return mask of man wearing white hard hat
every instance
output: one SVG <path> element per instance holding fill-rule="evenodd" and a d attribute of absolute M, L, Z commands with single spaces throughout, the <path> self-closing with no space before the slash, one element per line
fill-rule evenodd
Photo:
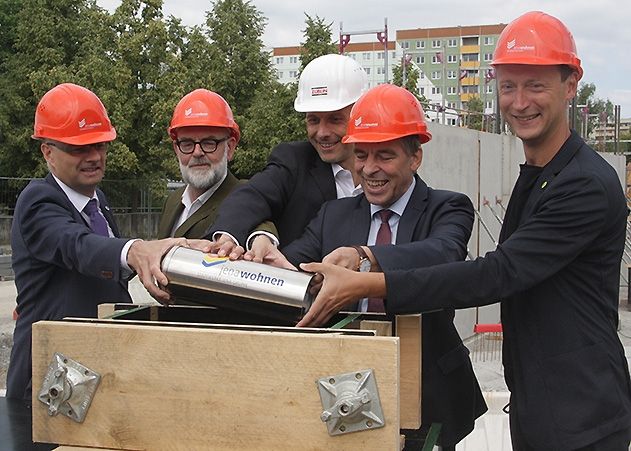
<path fill-rule="evenodd" d="M 221 256 L 233 250 L 235 241 L 244 246 L 251 231 L 264 220 L 272 220 L 278 229 L 280 247 L 284 246 L 300 236 L 304 229 L 325 201 L 350 196 L 356 193 L 358 183 L 351 171 L 353 159 L 353 146 L 340 142 L 346 131 L 351 108 L 368 87 L 367 75 L 356 61 L 343 55 L 331 54 L 314 59 L 307 65 L 300 76 L 297 96 L 294 103 L 296 111 L 305 113 L 308 141 L 282 143 L 272 150 L 268 163 L 264 170 L 252 177 L 248 183 L 236 189 L 221 206 L 217 220 L 206 235 L 223 245 L 219 252 Z"/>

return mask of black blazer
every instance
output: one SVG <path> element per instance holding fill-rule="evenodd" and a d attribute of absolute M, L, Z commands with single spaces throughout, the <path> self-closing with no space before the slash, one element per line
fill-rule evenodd
<path fill-rule="evenodd" d="M 410 313 L 445 307 L 463 308 L 500 301 L 504 333 L 503 360 L 506 380 L 511 393 L 511 416 L 517 419 L 524 436 L 534 449 L 569 450 L 583 447 L 621 429 L 631 427 L 631 389 L 627 361 L 617 334 L 619 275 L 628 212 L 620 181 L 612 167 L 597 154 L 574 132 L 555 156 L 546 166 L 534 186 L 517 229 L 493 251 L 474 261 L 453 263 L 408 271 L 385 271 L 389 313 Z"/>
<path fill-rule="evenodd" d="M 17 291 L 17 310 L 19 315 L 13 337 L 14 342 L 7 377 L 7 397 L 31 399 L 31 325 L 40 320 L 57 320 L 69 316 L 96 317 L 98 304 L 106 302 L 132 302 L 127 290 L 127 281 L 121 278 L 120 254 L 127 239 L 103 237 L 93 233 L 89 226 L 67 197 L 50 173 L 44 180 L 31 181 L 18 197 L 11 231 L 12 261 Z M 97 190 L 102 212 L 116 237 L 120 234 L 102 191 Z"/>
<path fill-rule="evenodd" d="M 473 429 L 475 419 L 487 410 L 465 346 L 453 324 L 454 309 L 422 315 L 422 420 L 424 424 L 442 423 L 440 444 L 445 447 L 457 443 Z M 466 256 L 466 246 L 471 233 L 473 218 L 473 210 L 470 200 L 463 194 L 431 189 L 417 176 L 414 190 L 398 226 L 396 245 L 378 246 L 372 248 L 379 263 L 384 269 L 408 268 L 461 260 Z M 370 227 L 370 206 L 364 195 L 326 202 L 315 219 L 311 221 L 303 236 L 283 249 L 283 253 L 294 264 L 320 260 L 335 248 L 356 244 L 366 244 Z M 400 259 L 400 248 L 406 248 L 409 254 Z"/>
<path fill-rule="evenodd" d="M 278 230 L 280 245 L 284 246 L 302 235 L 305 227 L 316 214 L 323 203 L 328 200 L 336 199 L 337 194 L 331 165 L 322 161 L 317 152 L 309 142 L 292 142 L 280 144 L 272 150 L 268 163 L 264 170 L 254 175 L 247 183 L 236 188 L 226 199 L 219 208 L 217 219 L 206 234 L 210 239 L 215 231 L 229 232 L 243 245 L 249 234 L 261 223 L 268 220 L 273 222 Z"/>

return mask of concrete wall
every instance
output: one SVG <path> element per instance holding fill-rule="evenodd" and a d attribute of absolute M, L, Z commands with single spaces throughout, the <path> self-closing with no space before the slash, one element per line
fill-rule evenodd
<path fill-rule="evenodd" d="M 463 192 L 469 196 L 477 212 L 471 239 L 468 244 L 470 256 L 475 257 L 494 249 L 502 225 L 497 217 L 503 218 L 512 188 L 519 174 L 519 164 L 524 163 L 523 146 L 520 140 L 513 136 L 492 134 L 433 123 L 429 123 L 429 128 L 433 136 L 432 140 L 423 147 L 423 160 L 419 173 L 429 186 Z M 472 336 L 474 324 L 499 323 L 499 304 L 494 304 L 489 306 L 458 311 L 456 315 L 456 324 L 462 337 Z M 625 157 L 620 155 L 604 154 L 603 156 L 616 170 L 624 188 L 626 174 Z"/>

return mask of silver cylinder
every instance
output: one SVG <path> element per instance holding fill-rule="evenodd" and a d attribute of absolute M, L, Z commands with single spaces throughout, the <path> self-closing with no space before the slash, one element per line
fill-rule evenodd
<path fill-rule="evenodd" d="M 219 306 L 239 310 L 250 310 L 255 307 L 260 312 L 279 313 L 296 319 L 303 315 L 310 307 L 313 299 L 308 290 L 313 274 L 284 269 L 243 260 L 232 261 L 227 258 L 217 257 L 192 249 L 177 246 L 171 249 L 163 258 L 161 267 L 169 282 L 169 288 L 177 293 L 179 287 L 186 288 L 179 293 L 187 293 L 187 297 L 200 304 Z"/>

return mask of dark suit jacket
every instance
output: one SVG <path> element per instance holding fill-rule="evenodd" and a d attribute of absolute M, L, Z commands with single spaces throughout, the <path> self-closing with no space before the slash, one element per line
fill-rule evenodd
<path fill-rule="evenodd" d="M 628 367 L 623 348 L 616 333 L 620 263 L 625 239 L 627 208 L 620 182 L 613 168 L 584 143 L 576 134 L 572 134 L 555 157 L 545 166 L 527 201 L 518 228 L 493 251 L 474 261 L 454 263 L 409 271 L 385 271 L 388 294 L 387 312 L 392 313 L 410 313 L 445 307 L 463 308 L 490 303 L 500 298 L 504 331 L 503 360 L 507 384 L 511 392 L 511 416 L 517 419 L 525 437 L 535 449 L 569 450 L 584 447 L 612 433 L 631 426 L 631 391 Z"/>
<path fill-rule="evenodd" d="M 93 233 L 84 219 L 71 203 L 50 173 L 45 179 L 32 181 L 21 193 L 16 204 L 11 233 L 12 261 L 17 291 L 17 309 L 19 316 L 15 326 L 14 341 L 7 377 L 7 397 L 31 399 L 31 325 L 38 320 L 56 320 L 69 316 L 96 317 L 98 304 L 105 302 L 131 302 L 127 289 L 127 281 L 121 278 L 120 253 L 127 239 L 103 237 Z M 119 233 L 102 191 L 97 190 L 103 213 L 116 237 Z M 36 386 L 43 381 L 35 381 Z"/>
<path fill-rule="evenodd" d="M 280 245 L 284 246 L 301 236 L 307 224 L 316 214 L 323 203 L 328 200 L 336 199 L 337 195 L 331 165 L 322 161 L 317 152 L 309 142 L 293 142 L 280 144 L 272 150 L 268 163 L 264 170 L 254 175 L 248 182 L 233 191 L 219 209 L 216 221 L 207 233 L 208 238 L 216 231 L 230 232 L 242 245 L 252 230 L 262 222 L 268 220 L 273 222 L 278 230 Z"/>
<path fill-rule="evenodd" d="M 422 315 L 422 420 L 424 424 L 442 423 L 440 444 L 449 447 L 459 441 L 473 429 L 475 419 L 487 410 L 465 346 L 453 325 L 454 309 Z M 430 265 L 463 259 L 466 255 L 466 248 L 473 222 L 473 210 L 470 200 L 462 194 L 428 188 L 420 178 L 416 177 L 416 185 L 406 208 L 400 219 L 395 246 L 377 246 L 372 249 L 382 268 L 395 269 Z M 323 257 L 336 248 L 355 244 L 366 244 L 370 227 L 370 206 L 364 195 L 326 202 L 315 219 L 311 221 L 303 236 L 283 249 L 283 253 L 294 264 L 312 261 L 321 261 Z M 400 247 L 406 247 L 411 255 L 403 259 L 391 253 Z"/>
<path fill-rule="evenodd" d="M 208 200 L 175 231 L 174 237 L 199 238 L 204 237 L 207 230 L 213 223 L 216 217 L 218 207 L 234 188 L 239 185 L 239 181 L 229 170 L 227 176 L 218 188 Z M 176 221 L 180 216 L 184 207 L 181 202 L 182 197 L 185 187 L 182 187 L 170 194 L 164 204 L 158 228 L 158 239 L 170 237 L 172 229 Z"/>

